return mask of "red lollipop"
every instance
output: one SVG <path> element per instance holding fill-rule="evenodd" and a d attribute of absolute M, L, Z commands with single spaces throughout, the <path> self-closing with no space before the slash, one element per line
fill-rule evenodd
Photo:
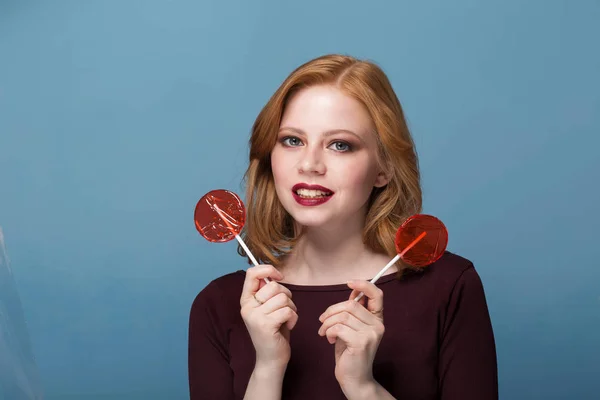
<path fill-rule="evenodd" d="M 422 214 L 417 214 L 410 217 L 398 228 L 395 238 L 395 246 L 398 253 L 370 282 L 374 283 L 393 265 L 401 258 L 408 264 L 418 267 L 424 267 L 438 260 L 443 254 L 446 249 L 448 238 L 448 233 L 444 224 L 438 219 L 430 215 Z M 354 300 L 357 301 L 365 294 L 361 292 Z"/>
<path fill-rule="evenodd" d="M 241 231 L 244 225 L 246 216 L 243 202 L 236 194 L 227 190 L 220 189 L 207 192 L 198 202 L 196 206 L 194 215 L 195 225 L 200 234 L 207 240 L 211 242 L 227 242 L 235 238 Z"/>
<path fill-rule="evenodd" d="M 230 191 L 222 189 L 217 189 L 206 193 L 197 203 L 194 214 L 194 220 L 196 228 L 201 235 L 207 240 L 214 243 L 219 242 L 227 242 L 235 238 L 243 248 L 255 266 L 259 265 L 257 261 L 243 240 L 239 235 L 245 223 L 246 217 L 244 202 L 234 193 Z M 264 280 L 268 283 L 270 280 L 266 277 Z"/>
<path fill-rule="evenodd" d="M 403 253 L 402 258 L 405 262 L 413 266 L 420 267 L 424 267 L 431 264 L 439 259 L 445 251 L 448 241 L 448 233 L 444 224 L 437 218 L 430 215 L 418 214 L 410 217 L 403 223 L 396 233 L 395 242 L 395 246 L 398 253 Z M 424 237 L 411 246 L 412 242 L 423 233 L 425 233 Z"/>

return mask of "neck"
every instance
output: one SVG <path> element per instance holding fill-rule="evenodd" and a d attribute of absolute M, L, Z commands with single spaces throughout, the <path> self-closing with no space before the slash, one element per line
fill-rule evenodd
<path fill-rule="evenodd" d="M 291 253 L 285 260 L 283 272 L 288 282 L 302 284 L 313 284 L 322 285 L 344 283 L 350 279 L 371 279 L 389 260 L 387 255 L 375 253 L 364 244 L 362 238 L 364 221 L 348 222 L 336 227 L 304 228 L 304 232 Z M 396 268 L 388 270 L 385 274 L 393 272 Z"/>

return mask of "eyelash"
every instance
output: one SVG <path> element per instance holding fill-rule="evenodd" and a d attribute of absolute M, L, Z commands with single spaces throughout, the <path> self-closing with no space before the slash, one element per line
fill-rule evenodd
<path fill-rule="evenodd" d="M 346 146 L 346 150 L 334 150 L 334 151 L 342 153 L 349 152 L 353 150 L 352 145 L 344 141 L 338 140 L 331 143 L 332 144 L 340 143 Z M 280 139 L 280 143 L 288 147 L 297 147 L 286 143 L 287 140 L 291 139 L 295 139 L 299 141 L 300 141 L 300 139 L 296 137 L 292 136 L 287 136 Z"/>

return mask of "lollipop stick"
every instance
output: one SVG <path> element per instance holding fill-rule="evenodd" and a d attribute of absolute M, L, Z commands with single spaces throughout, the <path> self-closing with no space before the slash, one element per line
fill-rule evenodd
<path fill-rule="evenodd" d="M 245 251 L 255 266 L 258 266 L 259 264 L 241 237 L 237 234 L 234 235 L 236 239 Z M 215 210 L 220 217 L 225 223 L 232 232 L 236 232 L 234 228 L 229 221 L 227 217 L 227 214 L 222 211 L 215 203 L 213 206 Z M 264 278 L 265 282 L 268 283 L 270 282 L 269 278 Z"/>
<path fill-rule="evenodd" d="M 398 254 L 378 273 L 370 282 L 374 284 L 387 270 L 414 246 L 424 237 L 426 236 L 427 232 L 424 231 L 405 248 L 402 252 Z M 362 292 L 353 300 L 358 301 L 363 297 L 364 293 Z"/>

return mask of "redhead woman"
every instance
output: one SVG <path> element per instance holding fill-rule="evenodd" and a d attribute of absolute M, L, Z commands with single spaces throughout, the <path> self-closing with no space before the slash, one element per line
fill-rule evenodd
<path fill-rule="evenodd" d="M 428 267 L 418 270 L 400 261 L 374 284 L 369 282 L 395 254 L 394 233 L 407 217 L 421 212 L 422 198 L 417 153 L 400 104 L 385 73 L 375 63 L 341 55 L 328 55 L 309 61 L 292 72 L 268 101 L 256 119 L 251 132 L 249 165 L 245 175 L 247 218 L 242 237 L 261 265 L 247 269 L 231 266 L 235 271 L 211 281 L 196 297 L 191 308 L 189 327 L 189 384 L 191 400 L 208 399 L 351 399 L 494 400 L 498 398 L 497 368 L 495 342 L 482 282 L 472 262 L 449 251 Z M 362 291 L 365 296 L 358 302 L 353 300 Z"/>

